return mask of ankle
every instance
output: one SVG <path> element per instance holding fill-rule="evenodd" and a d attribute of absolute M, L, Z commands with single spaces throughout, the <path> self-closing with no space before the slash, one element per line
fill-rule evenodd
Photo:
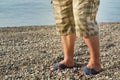
<path fill-rule="evenodd" d="M 74 60 L 62 60 L 64 61 L 59 62 L 68 66 L 73 66 L 74 64 Z"/>
<path fill-rule="evenodd" d="M 67 63 L 74 63 L 74 59 L 65 59 L 62 61 L 65 61 Z"/>
<path fill-rule="evenodd" d="M 100 62 L 89 62 L 87 66 L 87 67 L 96 69 L 97 70 L 101 69 L 101 66 Z"/>
<path fill-rule="evenodd" d="M 89 63 L 94 64 L 100 64 L 101 63 L 100 59 L 91 59 L 90 58 Z"/>

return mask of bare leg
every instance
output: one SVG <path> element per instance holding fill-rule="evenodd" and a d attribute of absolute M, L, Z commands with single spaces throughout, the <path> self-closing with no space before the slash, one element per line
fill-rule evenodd
<path fill-rule="evenodd" d="M 64 53 L 64 60 L 60 62 L 60 63 L 65 65 L 69 67 L 73 66 L 74 64 L 73 55 L 74 57 L 74 47 L 76 36 L 76 35 L 74 32 L 73 34 L 65 36 L 61 36 L 62 42 Z M 55 68 L 52 66 L 50 66 L 50 70 L 53 70 Z"/>
<path fill-rule="evenodd" d="M 100 60 L 100 56 L 99 43 L 99 36 L 91 36 L 93 37 L 84 38 L 84 40 L 89 49 L 90 54 L 90 58 L 89 62 L 87 66 L 89 68 L 93 68 L 98 71 L 101 70 Z"/>

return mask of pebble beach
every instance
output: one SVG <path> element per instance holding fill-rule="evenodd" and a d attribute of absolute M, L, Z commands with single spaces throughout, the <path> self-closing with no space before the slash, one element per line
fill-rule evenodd
<path fill-rule="evenodd" d="M 103 71 L 96 75 L 80 75 L 79 72 L 82 66 L 86 64 L 88 64 L 87 63 L 89 59 L 89 53 L 88 49 L 86 45 L 81 37 L 77 37 L 76 40 L 74 56 L 75 66 L 73 69 L 69 69 L 52 71 L 49 70 L 49 66 L 54 63 L 61 61 L 63 58 L 63 50 L 62 48 L 60 36 L 59 37 L 56 33 L 55 26 L 53 25 L 33 26 L 10 27 L 1 27 L 0 30 L 0 80 L 120 80 L 120 22 L 115 22 L 117 23 L 99 23 L 100 39 L 101 64 L 103 69 Z"/>

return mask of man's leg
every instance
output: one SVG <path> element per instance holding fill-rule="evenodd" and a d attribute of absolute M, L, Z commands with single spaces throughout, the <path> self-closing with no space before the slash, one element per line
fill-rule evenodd
<path fill-rule="evenodd" d="M 76 35 L 74 32 L 73 34 L 72 34 L 65 36 L 61 36 L 62 43 L 64 52 L 64 60 L 63 60 L 59 63 L 66 65 L 67 67 L 71 67 L 74 66 L 74 62 L 73 58 L 74 54 L 74 47 Z M 54 68 L 54 66 L 50 66 L 50 70 L 53 70 Z"/>
<path fill-rule="evenodd" d="M 99 46 L 99 36 L 92 36 L 94 35 L 98 35 L 99 33 L 98 25 L 96 21 L 96 16 L 99 5 L 99 0 L 82 0 L 84 1 L 78 0 L 73 0 L 73 9 L 75 21 L 76 27 L 76 31 L 77 31 L 76 33 L 78 37 L 80 35 L 84 37 L 85 42 L 87 45 L 89 49 L 90 55 L 90 59 L 86 68 L 85 66 L 84 69 L 81 70 L 83 70 L 82 73 L 86 73 L 85 72 L 87 73 L 98 72 L 96 71 L 101 69 L 100 62 L 100 58 L 99 60 L 100 55 Z"/>
<path fill-rule="evenodd" d="M 56 28 L 58 33 L 61 37 L 63 47 L 64 53 L 64 61 L 63 59 L 60 63 L 59 61 L 60 64 L 56 64 L 56 63 L 51 66 L 50 65 L 50 70 L 51 70 L 55 69 L 59 67 L 63 68 L 59 65 L 62 64 L 66 65 L 64 66 L 70 67 L 72 66 L 73 68 L 74 62 L 73 58 L 74 50 L 74 46 L 76 35 L 75 30 L 75 26 L 73 12 L 72 4 L 72 0 L 52 0 L 52 2 L 54 13 L 56 24 Z"/>
<path fill-rule="evenodd" d="M 99 43 L 99 36 L 94 36 L 90 37 L 87 37 L 89 38 L 84 37 L 84 40 L 89 49 L 90 57 L 89 63 L 87 65 L 88 68 L 91 68 L 96 70 L 97 71 L 101 70 L 100 60 L 100 56 Z M 85 73 L 81 71 L 82 75 L 83 74 Z"/>

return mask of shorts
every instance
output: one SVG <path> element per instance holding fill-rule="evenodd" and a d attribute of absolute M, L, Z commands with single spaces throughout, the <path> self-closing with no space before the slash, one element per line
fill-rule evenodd
<path fill-rule="evenodd" d="M 98 10 L 99 4 L 100 1 L 98 0 L 52 0 L 52 3 L 53 9 L 56 25 L 57 33 L 62 36 L 65 35 L 69 35 L 73 33 L 75 33 L 79 36 L 88 37 L 96 35 L 98 35 L 99 31 L 99 29 L 96 19 L 96 15 Z"/>

